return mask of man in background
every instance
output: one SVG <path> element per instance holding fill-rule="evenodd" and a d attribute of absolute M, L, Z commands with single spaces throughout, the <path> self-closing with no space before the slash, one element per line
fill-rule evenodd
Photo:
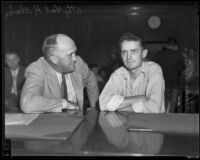
<path fill-rule="evenodd" d="M 5 55 L 5 62 L 7 66 L 7 67 L 5 70 L 5 111 L 8 112 L 19 112 L 21 111 L 20 106 L 20 96 L 22 87 L 25 79 L 24 76 L 24 72 L 25 68 L 24 67 L 20 65 L 20 57 L 15 52 L 7 51 Z"/>
<path fill-rule="evenodd" d="M 84 99 L 83 90 L 86 87 L 87 92 L 90 103 L 90 107 L 95 107 L 98 99 L 99 94 L 98 85 L 95 76 L 84 61 L 80 57 L 75 54 L 77 50 L 76 46 L 74 42 L 69 36 L 62 34 L 55 34 L 49 36 L 45 38 L 42 49 L 43 53 L 43 57 L 41 57 L 36 61 L 30 64 L 27 68 L 25 74 L 26 80 L 22 90 L 21 99 L 21 108 L 23 112 L 28 113 L 58 112 L 62 112 L 63 109 L 72 110 L 83 109 L 83 104 Z"/>
<path fill-rule="evenodd" d="M 154 61 L 160 65 L 163 71 L 163 73 L 165 81 L 166 88 L 170 89 L 174 88 L 178 88 L 181 87 L 182 83 L 182 78 L 181 73 L 184 69 L 184 61 L 183 57 L 179 51 L 178 50 L 178 45 L 176 40 L 172 38 L 171 37 L 168 41 L 166 48 L 166 49 L 159 52 L 154 56 L 153 61 Z"/>
<path fill-rule="evenodd" d="M 159 52 L 154 56 L 153 61 L 159 64 L 161 67 L 163 71 L 163 75 L 165 80 L 165 84 L 166 88 L 165 93 L 165 104 L 167 109 L 168 107 L 169 112 L 181 112 L 177 110 L 182 110 L 180 106 L 181 106 L 183 88 L 184 86 L 184 78 L 182 74 L 182 72 L 184 69 L 185 68 L 184 61 L 182 54 L 180 53 L 178 49 L 178 45 L 177 41 L 173 38 L 169 38 L 165 49 Z"/>

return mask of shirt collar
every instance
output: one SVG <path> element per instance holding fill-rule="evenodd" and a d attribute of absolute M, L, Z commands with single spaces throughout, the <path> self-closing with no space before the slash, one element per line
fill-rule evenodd
<path fill-rule="evenodd" d="M 122 69 L 121 76 L 126 79 L 128 78 L 129 74 L 126 68 L 123 67 Z M 143 60 L 141 68 L 141 72 L 146 73 L 147 72 L 147 68 L 145 60 L 144 62 Z"/>
<path fill-rule="evenodd" d="M 12 74 L 17 74 L 19 70 L 19 66 L 16 70 L 10 70 Z"/>
<path fill-rule="evenodd" d="M 57 70 L 54 70 L 57 76 L 57 77 L 61 78 L 62 77 L 61 73 L 56 71 Z M 65 78 L 69 78 L 69 74 L 65 74 Z"/>

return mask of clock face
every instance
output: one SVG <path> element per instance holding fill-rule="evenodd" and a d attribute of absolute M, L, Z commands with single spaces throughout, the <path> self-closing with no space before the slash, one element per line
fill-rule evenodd
<path fill-rule="evenodd" d="M 159 16 L 153 16 L 149 17 L 148 21 L 148 25 L 151 29 L 155 29 L 159 28 L 161 24 L 161 20 Z"/>

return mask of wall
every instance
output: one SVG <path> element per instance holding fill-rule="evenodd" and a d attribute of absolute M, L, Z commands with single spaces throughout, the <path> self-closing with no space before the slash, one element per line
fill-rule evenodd
<path fill-rule="evenodd" d="M 44 39 L 47 35 L 55 33 L 65 33 L 72 37 L 75 41 L 78 48 L 78 54 L 80 54 L 86 62 L 90 63 L 94 62 L 103 65 L 107 64 L 112 53 L 117 52 L 117 41 L 121 33 L 128 32 L 136 33 L 143 36 L 147 42 L 150 50 L 149 56 L 150 60 L 154 54 L 169 37 L 174 37 L 178 40 L 180 48 L 181 49 L 185 47 L 192 47 L 198 50 L 198 17 L 197 13 L 198 7 L 196 4 L 112 4 L 110 5 L 106 4 L 102 5 L 86 4 L 51 4 L 35 2 L 34 4 L 26 3 L 10 3 L 3 3 L 3 31 L 4 35 L 3 44 L 4 49 L 15 50 L 21 57 L 24 65 L 28 65 L 28 64 L 42 56 L 41 47 Z M 150 29 L 147 24 L 147 19 L 152 15 L 160 15 L 162 22 L 160 28 L 156 30 Z"/>

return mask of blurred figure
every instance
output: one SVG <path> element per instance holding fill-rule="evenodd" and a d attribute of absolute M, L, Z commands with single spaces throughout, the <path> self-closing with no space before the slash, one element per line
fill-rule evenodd
<path fill-rule="evenodd" d="M 20 96 L 22 87 L 25 79 L 24 74 L 25 69 L 24 67 L 20 65 L 20 57 L 15 52 L 7 51 L 5 55 L 5 62 L 7 66 L 7 67 L 5 70 L 5 111 L 8 112 L 21 112 L 20 105 Z"/>
<path fill-rule="evenodd" d="M 99 74 L 101 78 L 102 78 L 104 82 L 107 80 L 107 73 L 105 68 L 103 67 L 99 70 Z"/>
<path fill-rule="evenodd" d="M 108 79 L 112 73 L 118 68 L 122 66 L 123 64 L 120 57 L 119 58 L 119 54 L 116 52 L 114 53 L 112 53 L 110 57 L 109 64 L 107 66 L 107 72 L 108 76 L 107 74 L 108 78 L 107 76 Z"/>
<path fill-rule="evenodd" d="M 105 86 L 107 75 L 105 68 L 100 66 L 96 64 L 91 64 L 90 67 L 94 74 L 95 74 L 98 84 L 99 88 L 99 92 L 101 92 L 104 86 Z"/>
<path fill-rule="evenodd" d="M 185 69 L 186 68 L 183 72 L 183 73 L 185 77 L 186 82 L 192 84 L 190 85 L 194 85 L 194 80 L 197 80 L 199 77 L 198 78 L 199 74 L 198 66 L 199 68 L 198 64 L 199 65 L 198 59 L 199 61 L 198 55 L 194 49 L 192 48 L 187 49 L 187 47 L 183 53 L 185 65 Z M 195 84 L 197 83 L 196 81 Z"/>
<path fill-rule="evenodd" d="M 97 82 L 102 82 L 103 80 L 103 79 L 99 74 L 99 70 L 100 72 L 101 67 L 96 64 L 92 64 L 89 66 L 91 70 L 92 70 L 97 80 Z"/>
<path fill-rule="evenodd" d="M 178 50 L 178 45 L 176 40 L 172 38 L 171 38 L 167 40 L 169 41 L 168 42 L 166 46 L 166 49 L 159 52 L 154 56 L 153 61 L 154 61 L 160 65 L 163 71 L 163 75 L 165 80 L 165 84 L 167 89 L 172 89 L 181 87 L 183 84 L 181 73 L 184 69 L 184 62 L 183 58 L 181 54 Z"/>
<path fill-rule="evenodd" d="M 153 61 L 154 61 L 160 65 L 163 71 L 163 75 L 165 80 L 165 88 L 166 86 L 165 93 L 165 105 L 168 111 L 169 110 L 171 112 L 176 112 L 177 110 L 181 111 L 182 96 L 184 85 L 184 78 L 182 75 L 182 71 L 183 71 L 185 67 L 183 57 L 181 53 L 179 52 L 178 48 L 178 44 L 175 38 L 169 38 L 166 47 L 166 49 L 159 52 L 153 57 Z M 172 97 L 175 95 L 176 95 L 176 97 Z M 175 105 L 170 105 L 170 104 L 174 104 Z"/>
<path fill-rule="evenodd" d="M 184 100 L 185 108 L 184 112 L 189 113 L 198 113 L 199 111 L 199 59 L 198 55 L 199 56 L 193 48 L 185 48 L 183 53 L 182 51 L 182 53 L 184 57 L 184 61 L 185 63 L 186 69 L 182 72 L 185 78 L 186 83 L 185 85 Z"/>

